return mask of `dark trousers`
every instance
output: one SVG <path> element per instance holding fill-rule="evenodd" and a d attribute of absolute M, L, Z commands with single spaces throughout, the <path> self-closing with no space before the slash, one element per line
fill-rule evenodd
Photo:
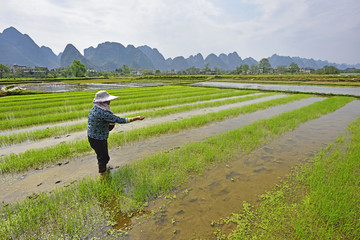
<path fill-rule="evenodd" d="M 108 145 L 107 140 L 99 140 L 88 137 L 88 141 L 89 141 L 91 147 L 94 149 L 97 156 L 98 164 L 99 166 L 103 166 L 107 164 L 109 162 L 110 158 L 108 152 Z"/>

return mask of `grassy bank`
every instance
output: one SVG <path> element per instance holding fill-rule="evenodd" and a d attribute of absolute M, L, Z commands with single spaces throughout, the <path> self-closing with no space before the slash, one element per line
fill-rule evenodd
<path fill-rule="evenodd" d="M 188 180 L 189 176 L 203 173 L 207 167 L 222 161 L 231 161 L 233 152 L 247 152 L 267 142 L 286 131 L 290 131 L 303 122 L 319 117 L 324 114 L 334 111 L 354 99 L 346 97 L 332 97 L 299 109 L 284 113 L 270 119 L 258 121 L 244 127 L 208 139 L 199 143 L 192 143 L 170 152 L 162 152 L 118 169 L 113 176 L 102 181 L 88 178 L 64 188 L 56 190 L 50 194 L 45 193 L 28 198 L 23 202 L 6 205 L 2 205 L 0 209 L 0 215 L 2 219 L 0 227 L 0 238 L 33 239 L 54 238 L 85 238 L 100 237 L 107 234 L 115 234 L 111 227 L 117 223 L 113 220 L 119 212 L 127 212 L 141 209 L 148 201 L 177 187 Z"/>

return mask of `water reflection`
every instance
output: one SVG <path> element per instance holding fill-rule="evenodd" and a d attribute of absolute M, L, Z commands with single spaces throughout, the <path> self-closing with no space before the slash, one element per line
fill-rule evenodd
<path fill-rule="evenodd" d="M 291 85 L 269 84 L 258 84 L 242 83 L 220 82 L 202 82 L 198 83 L 193 84 L 195 85 L 203 86 L 220 87 L 247 89 L 267 90 L 276 91 L 287 91 L 307 93 L 319 93 L 328 94 L 343 95 L 360 96 L 360 88 L 354 87 L 337 87 L 321 86 L 299 85 Z"/>

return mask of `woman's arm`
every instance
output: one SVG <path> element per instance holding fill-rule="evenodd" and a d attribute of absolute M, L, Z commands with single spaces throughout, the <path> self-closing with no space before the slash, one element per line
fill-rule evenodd
<path fill-rule="evenodd" d="M 138 117 L 128 118 L 129 123 L 130 122 L 132 122 L 138 120 L 142 120 L 146 117 L 142 116 L 136 116 Z"/>

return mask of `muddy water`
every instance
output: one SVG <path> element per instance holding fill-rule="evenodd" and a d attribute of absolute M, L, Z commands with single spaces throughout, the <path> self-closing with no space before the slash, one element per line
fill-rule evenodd
<path fill-rule="evenodd" d="M 305 106 L 314 102 L 322 100 L 323 98 L 315 97 L 298 101 L 291 103 L 278 106 L 233 118 L 228 119 L 196 129 L 187 130 L 174 134 L 169 134 L 141 142 L 135 143 L 116 149 L 110 151 L 110 163 L 115 167 L 140 159 L 160 151 L 164 151 L 181 146 L 189 142 L 204 140 L 207 137 L 246 125 L 256 120 L 268 118 L 287 111 Z M 24 174 L 11 176 L 7 175 L 0 178 L 0 201 L 11 202 L 39 192 L 52 190 L 57 187 L 62 186 L 87 176 L 97 176 L 97 166 L 95 153 L 77 159 L 73 159 L 67 163 L 57 166 L 35 171 L 31 171 Z"/>
<path fill-rule="evenodd" d="M 245 89 L 269 90 L 274 91 L 289 91 L 293 92 L 312 93 L 319 93 L 328 94 L 343 95 L 360 96 L 360 87 L 332 87 L 318 86 L 296 85 L 292 85 L 270 84 L 256 84 L 242 83 L 220 82 L 202 82 L 200 83 L 195 83 L 194 85 L 202 86 L 221 87 Z"/>
<path fill-rule="evenodd" d="M 277 138 L 270 143 L 246 155 L 239 154 L 232 162 L 222 164 L 206 172 L 203 177 L 195 177 L 177 191 L 168 195 L 172 196 L 176 195 L 175 199 L 170 200 L 160 199 L 151 204 L 148 210 L 155 211 L 155 217 L 141 217 L 133 219 L 133 228 L 130 232 L 128 239 L 217 239 L 212 233 L 216 228 L 221 226 L 211 224 L 212 221 L 217 221 L 228 216 L 232 213 L 241 211 L 243 201 L 253 202 L 257 200 L 259 196 L 279 182 L 279 177 L 283 177 L 290 172 L 291 167 L 314 155 L 319 150 L 345 130 L 349 122 L 360 116 L 360 101 L 355 101 L 342 108 L 321 118 L 304 123 L 300 127 Z M 228 233 L 231 229 L 221 229 Z"/>

